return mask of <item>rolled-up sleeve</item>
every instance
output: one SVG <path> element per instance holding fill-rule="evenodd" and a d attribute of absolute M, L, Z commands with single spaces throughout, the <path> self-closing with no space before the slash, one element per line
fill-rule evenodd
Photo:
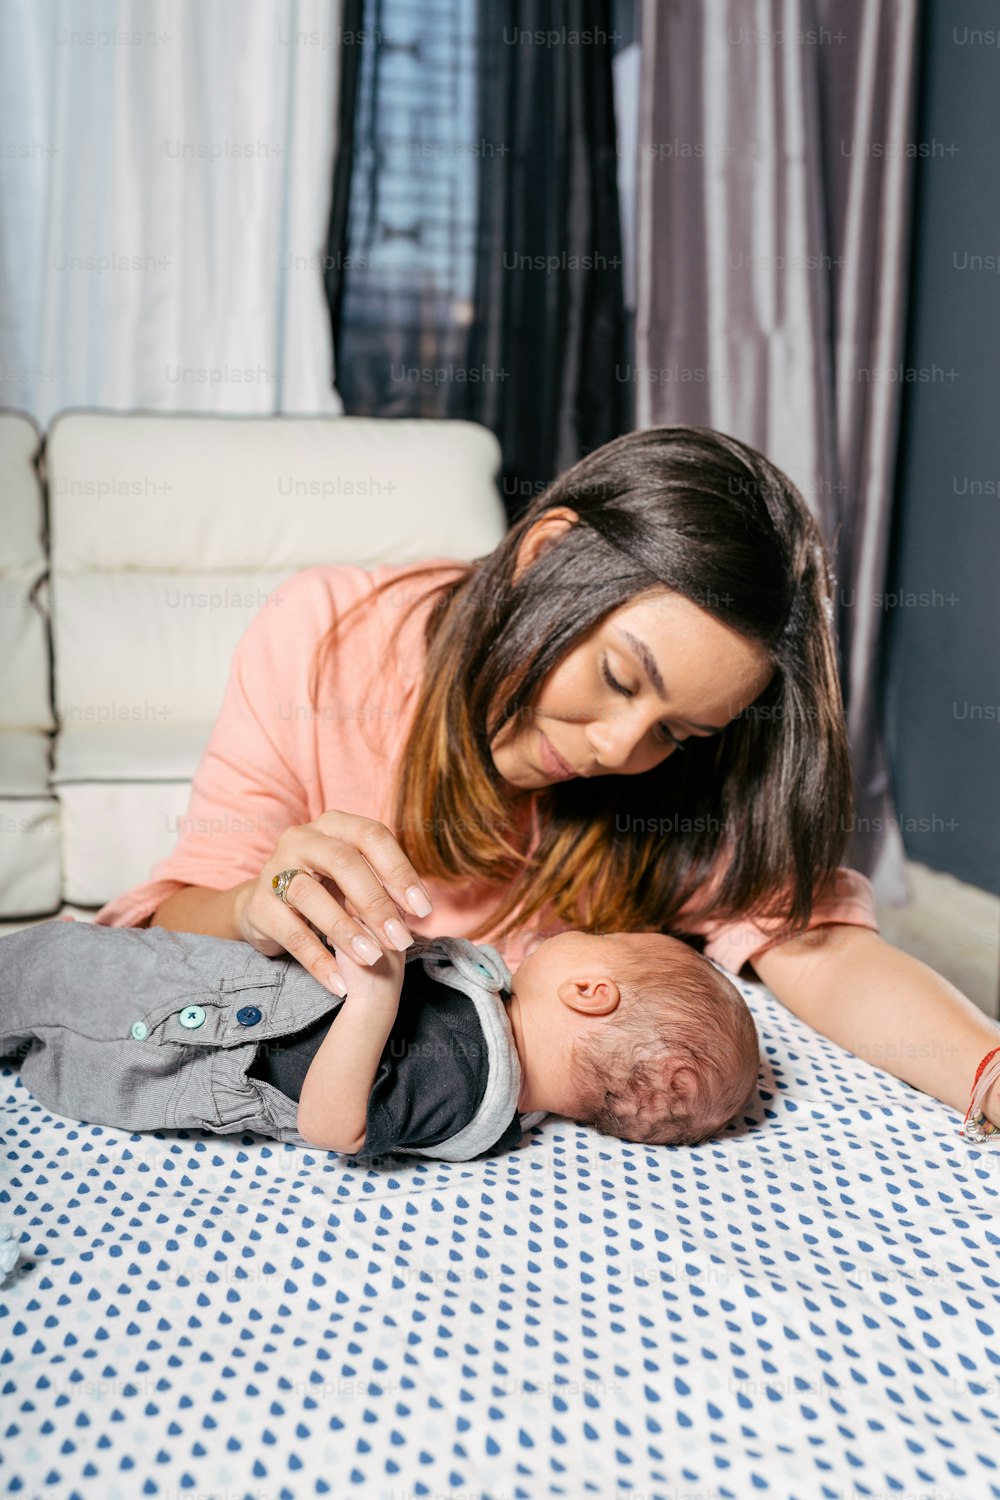
<path fill-rule="evenodd" d="M 248 624 L 234 651 L 222 705 L 193 778 L 188 808 L 175 849 L 152 867 L 149 878 L 100 908 L 94 922 L 111 926 L 142 926 L 170 894 L 188 885 L 227 890 L 260 872 L 285 827 L 309 820 L 307 798 L 298 769 L 314 753 L 311 728 L 293 708 L 304 703 L 312 649 L 329 620 L 329 592 L 314 568 L 295 575 L 277 587 Z"/>
<path fill-rule="evenodd" d="M 747 920 L 713 922 L 706 920 L 682 928 L 706 938 L 704 953 L 737 975 L 745 963 L 752 961 L 775 943 L 771 934 L 780 927 L 779 919 L 766 919 L 761 921 Z M 860 872 L 839 866 L 828 892 L 814 904 L 806 931 L 829 922 L 855 925 L 878 931 L 875 895 L 870 881 Z"/>

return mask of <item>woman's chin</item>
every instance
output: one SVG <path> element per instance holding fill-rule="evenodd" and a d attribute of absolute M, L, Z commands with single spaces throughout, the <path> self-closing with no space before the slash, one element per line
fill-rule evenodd
<path fill-rule="evenodd" d="M 539 789 L 548 783 L 539 774 L 531 769 L 500 773 L 505 784 L 513 792 L 527 793 Z"/>
<path fill-rule="evenodd" d="M 550 783 L 550 778 L 546 777 L 543 772 L 529 763 L 524 758 L 511 755 L 502 754 L 493 756 L 493 762 L 497 773 L 512 791 L 528 792 L 540 789 Z"/>

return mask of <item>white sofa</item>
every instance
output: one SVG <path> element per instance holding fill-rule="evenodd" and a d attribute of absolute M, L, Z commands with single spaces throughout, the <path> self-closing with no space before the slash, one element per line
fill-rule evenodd
<path fill-rule="evenodd" d="M 295 571 L 322 563 L 351 562 L 366 567 L 442 555 L 465 559 L 485 554 L 503 537 L 507 522 L 496 484 L 500 447 L 490 431 L 469 422 L 351 418 L 256 418 L 72 412 L 58 416 L 44 438 L 22 415 L 0 412 L 0 579 L 3 606 L 0 634 L 5 686 L 0 705 L 0 932 L 69 911 L 86 914 L 138 881 L 173 847 L 187 805 L 191 779 L 219 708 L 235 643 L 270 591 Z"/>
<path fill-rule="evenodd" d="M 0 413 L 0 666 L 3 686 L 0 695 L 0 916 L 53 912 L 60 904 L 59 808 L 50 783 L 50 745 L 55 723 L 51 701 L 47 582 L 46 525 L 43 490 L 37 468 L 40 436 L 32 421 L 19 415 Z"/>

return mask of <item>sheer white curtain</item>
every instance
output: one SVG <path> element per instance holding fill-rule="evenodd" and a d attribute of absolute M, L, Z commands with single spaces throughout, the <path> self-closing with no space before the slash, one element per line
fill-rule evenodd
<path fill-rule="evenodd" d="M 81 406 L 246 413 L 343 411 L 332 382 L 332 348 L 322 277 L 334 149 L 341 0 L 76 0 L 3 0 L 0 23 L 0 405 L 27 410 L 43 427 L 58 409 Z"/>

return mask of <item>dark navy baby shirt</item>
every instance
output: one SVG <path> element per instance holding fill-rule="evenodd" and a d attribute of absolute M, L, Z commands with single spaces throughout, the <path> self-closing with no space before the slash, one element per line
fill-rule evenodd
<path fill-rule="evenodd" d="M 397 1016 L 381 1054 L 367 1108 L 365 1141 L 355 1155 L 366 1158 L 397 1151 L 463 1161 L 512 1147 L 545 1112 L 521 1115 L 517 1108 L 521 1079 L 520 1062 L 505 1007 L 510 998 L 511 974 L 496 949 L 460 938 L 422 939 L 407 955 Z M 291 1099 L 298 1100 L 310 1063 L 337 1017 L 338 1001 L 332 1011 L 297 1033 L 262 1044 L 248 1073 L 271 1084 Z"/>

